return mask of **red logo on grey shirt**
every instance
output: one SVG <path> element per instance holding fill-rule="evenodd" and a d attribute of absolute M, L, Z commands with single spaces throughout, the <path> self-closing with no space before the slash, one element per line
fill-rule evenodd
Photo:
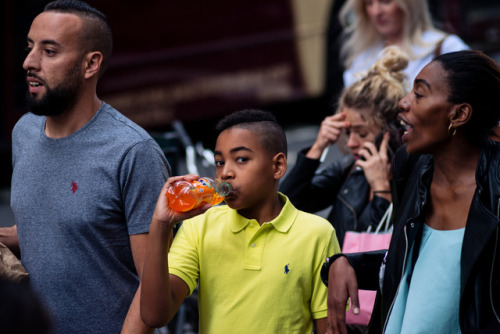
<path fill-rule="evenodd" d="M 78 187 L 75 181 L 72 181 L 71 188 L 72 193 L 74 194 L 78 188 Z"/>

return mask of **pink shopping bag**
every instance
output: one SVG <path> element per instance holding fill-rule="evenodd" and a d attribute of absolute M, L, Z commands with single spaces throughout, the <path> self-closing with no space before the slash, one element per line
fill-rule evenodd
<path fill-rule="evenodd" d="M 392 234 L 389 230 L 389 226 L 392 210 L 392 206 L 391 204 L 386 213 L 380 222 L 379 226 L 375 232 L 354 232 L 350 231 L 346 232 L 342 252 L 345 253 L 352 253 L 377 250 L 384 249 L 388 249 Z M 358 294 L 360 306 L 360 312 L 358 315 L 354 315 L 351 307 L 346 312 L 346 324 L 368 325 L 372 312 L 376 296 L 376 291 L 359 290 Z M 385 224 L 384 231 L 380 232 L 381 228 Z"/>

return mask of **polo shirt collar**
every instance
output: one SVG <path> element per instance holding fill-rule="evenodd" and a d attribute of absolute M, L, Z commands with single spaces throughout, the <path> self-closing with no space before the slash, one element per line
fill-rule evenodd
<path fill-rule="evenodd" d="M 269 222 L 262 224 L 269 224 L 273 226 L 276 230 L 282 233 L 287 233 L 293 224 L 296 218 L 298 211 L 292 204 L 286 196 L 280 193 L 278 193 L 279 198 L 284 205 L 280 213 L 276 218 Z M 235 210 L 230 209 L 229 214 L 229 222 L 230 228 L 233 233 L 237 233 L 241 231 L 247 227 L 251 223 L 259 224 L 255 219 L 248 219 L 242 216 Z"/>

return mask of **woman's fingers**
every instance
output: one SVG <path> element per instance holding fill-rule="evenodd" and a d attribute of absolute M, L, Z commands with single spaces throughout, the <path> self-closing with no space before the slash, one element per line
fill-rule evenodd
<path fill-rule="evenodd" d="M 351 297 L 351 304 L 354 301 L 359 310 L 358 290 L 357 281 L 355 273 L 348 260 L 344 257 L 340 257 L 332 263 L 329 272 L 328 302 L 327 300 L 328 308 L 327 322 L 329 333 L 347 333 L 345 321 L 345 315 L 348 298 Z"/>
<path fill-rule="evenodd" d="M 335 114 L 335 115 L 326 117 L 322 122 L 316 140 L 308 154 L 310 158 L 317 158 L 323 151 L 328 146 L 336 143 L 340 136 L 343 128 L 348 127 L 349 123 L 344 121 L 345 117 L 345 113 Z"/>
<path fill-rule="evenodd" d="M 389 146 L 390 134 L 389 132 L 386 132 L 380 145 L 379 151 L 378 151 L 381 156 L 384 160 L 387 160 L 388 158 L 387 154 Z"/>

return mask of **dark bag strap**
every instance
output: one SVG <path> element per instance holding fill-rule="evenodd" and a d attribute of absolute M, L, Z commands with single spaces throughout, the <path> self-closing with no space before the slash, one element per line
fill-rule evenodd
<path fill-rule="evenodd" d="M 434 53 L 434 58 L 438 57 L 442 52 L 442 46 L 445 39 L 450 35 L 446 34 L 437 44 Z"/>

